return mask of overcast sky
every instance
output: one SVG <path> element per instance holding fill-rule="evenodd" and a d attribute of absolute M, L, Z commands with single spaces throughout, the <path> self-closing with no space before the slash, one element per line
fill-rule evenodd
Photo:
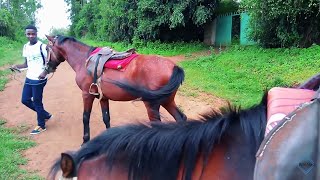
<path fill-rule="evenodd" d="M 38 29 L 38 36 L 42 38 L 43 38 L 45 34 L 49 34 L 49 32 L 52 27 L 57 28 L 67 28 L 71 23 L 69 19 L 69 14 L 67 11 L 68 8 L 66 3 L 62 0 L 37 0 L 40 1 L 43 7 L 39 9 L 37 14 L 36 17 L 38 21 L 37 25 Z"/>

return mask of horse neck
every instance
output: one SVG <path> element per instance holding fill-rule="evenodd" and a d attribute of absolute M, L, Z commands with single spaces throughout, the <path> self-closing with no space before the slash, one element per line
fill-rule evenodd
<path fill-rule="evenodd" d="M 70 44 L 65 44 L 65 47 L 68 47 L 64 49 L 67 57 L 66 60 L 75 72 L 78 72 L 82 70 L 85 66 L 84 67 L 85 62 L 88 57 L 89 49 L 90 51 L 90 46 L 85 45 L 77 42 L 70 42 Z"/>

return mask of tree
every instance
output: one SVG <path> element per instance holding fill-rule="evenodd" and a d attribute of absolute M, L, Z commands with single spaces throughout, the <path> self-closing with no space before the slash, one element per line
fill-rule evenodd
<path fill-rule="evenodd" d="M 250 27 L 253 31 L 249 34 L 252 39 L 260 42 L 262 46 L 267 47 L 308 47 L 315 42 L 319 43 L 320 33 L 320 1 L 308 0 L 276 0 L 278 1 L 270 0 L 244 0 L 240 3 L 244 9 L 248 11 L 251 17 Z"/>
<path fill-rule="evenodd" d="M 34 0 L 27 0 L 29 1 L 21 0 L 4 0 L 0 1 L 1 6 L 0 7 L 0 27 L 1 27 L 0 31 L 0 36 L 6 36 L 11 38 L 15 38 L 17 34 L 23 34 L 21 32 L 26 25 L 28 24 L 36 21 L 35 14 L 37 10 L 41 7 L 41 5 L 38 1 Z"/>
<path fill-rule="evenodd" d="M 170 41 L 177 40 L 195 40 L 202 38 L 203 28 L 205 24 L 213 19 L 214 15 L 214 11 L 218 4 L 218 0 L 195 0 L 175 1 L 143 0 L 92 0 L 82 4 L 78 1 L 74 0 L 65 0 L 72 6 L 70 7 L 72 25 L 70 31 L 77 36 L 91 36 L 100 39 L 115 41 L 132 41 L 133 39 L 152 40 L 157 40 L 157 39 Z"/>

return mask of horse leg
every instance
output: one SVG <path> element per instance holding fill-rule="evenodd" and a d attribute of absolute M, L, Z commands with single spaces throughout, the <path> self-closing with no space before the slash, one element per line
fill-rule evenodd
<path fill-rule="evenodd" d="M 187 120 L 187 116 L 179 109 L 175 103 L 175 101 L 174 100 L 170 98 L 169 100 L 161 104 L 174 118 L 177 122 L 182 122 Z"/>
<path fill-rule="evenodd" d="M 147 110 L 148 116 L 151 122 L 152 121 L 161 121 L 160 116 L 159 108 L 160 110 L 160 104 L 158 104 L 147 102 L 144 101 L 145 106 Z"/>
<path fill-rule="evenodd" d="M 100 101 L 101 108 L 103 120 L 105 124 L 106 128 L 110 128 L 110 120 L 109 105 L 109 100 L 105 98 L 102 98 Z"/>
<path fill-rule="evenodd" d="M 93 102 L 95 97 L 89 94 L 83 94 L 84 111 L 83 112 L 83 124 L 84 128 L 83 143 L 84 144 L 90 140 L 90 128 L 89 126 L 90 118 L 92 107 Z"/>

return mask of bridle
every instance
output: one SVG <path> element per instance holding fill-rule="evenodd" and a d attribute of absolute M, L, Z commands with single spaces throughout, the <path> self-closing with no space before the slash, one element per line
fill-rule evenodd
<path fill-rule="evenodd" d="M 48 74 L 51 73 L 55 72 L 58 66 L 61 62 L 57 57 L 56 53 L 54 52 L 52 48 L 54 45 L 57 39 L 57 36 L 55 36 L 55 39 L 54 37 L 53 42 L 49 41 L 49 43 L 47 47 L 48 49 L 47 64 L 45 68 L 45 70 Z M 57 61 L 50 61 L 51 57 L 52 55 Z M 60 62 L 57 62 L 58 60 Z"/>

